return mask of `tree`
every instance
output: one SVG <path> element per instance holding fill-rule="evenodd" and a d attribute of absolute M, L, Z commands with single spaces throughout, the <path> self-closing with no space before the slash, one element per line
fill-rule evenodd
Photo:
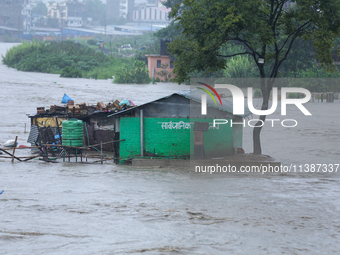
<path fill-rule="evenodd" d="M 194 71 L 203 71 L 210 72 L 226 68 L 226 59 L 241 55 L 250 56 L 256 65 L 261 81 L 261 90 L 263 97 L 262 110 L 268 110 L 269 96 L 280 68 L 291 52 L 293 44 L 300 38 L 313 41 L 315 52 L 315 57 L 328 68 L 332 68 L 333 61 L 331 51 L 334 40 L 340 31 L 340 0 L 297 0 L 293 1 L 283 0 L 250 0 L 246 1 L 232 0 L 184 0 L 180 3 L 176 0 L 168 0 L 176 3 L 172 9 L 171 16 L 175 18 L 175 23 L 179 25 L 182 30 L 182 37 L 175 38 L 168 48 L 171 54 L 177 57 L 174 70 L 177 74 L 175 81 L 182 83 L 188 78 L 188 74 Z M 260 134 L 262 121 L 265 121 L 266 117 L 261 115 L 253 131 L 253 146 L 255 154 L 261 154 Z M 243 45 L 243 50 L 233 54 L 224 54 L 220 51 L 227 43 Z M 265 63 L 261 63 L 260 59 L 264 59 Z"/>
<path fill-rule="evenodd" d="M 32 14 L 42 15 L 46 16 L 47 14 L 47 9 L 46 4 L 41 1 L 39 2 L 38 2 L 36 6 L 32 9 Z"/>
<path fill-rule="evenodd" d="M 86 18 L 91 17 L 93 20 L 94 21 L 102 25 L 106 25 L 106 4 L 99 0 L 84 0 L 85 8 L 85 9 L 82 15 L 83 19 L 88 19 Z"/>

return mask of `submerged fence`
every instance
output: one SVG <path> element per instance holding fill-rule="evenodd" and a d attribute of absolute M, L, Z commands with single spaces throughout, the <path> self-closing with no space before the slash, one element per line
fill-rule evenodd
<path fill-rule="evenodd" d="M 1 158 L 11 159 L 13 163 L 14 159 L 20 162 L 23 162 L 38 158 L 41 160 L 46 162 L 57 163 L 56 159 L 63 159 L 63 162 L 71 162 L 71 158 L 75 158 L 74 162 L 79 163 L 78 159 L 80 159 L 80 162 L 91 163 L 97 163 L 99 162 L 103 164 L 104 161 L 112 160 L 115 164 L 119 159 L 114 157 L 115 154 L 113 150 L 112 158 L 103 152 L 103 145 L 111 143 L 115 143 L 125 141 L 125 139 L 119 140 L 113 140 L 111 141 L 93 145 L 80 147 L 74 146 L 68 146 L 60 144 L 41 144 L 40 146 L 22 147 L 16 147 L 17 136 L 13 148 L 0 148 L 0 151 L 7 155 L 0 155 L 0 159 Z M 16 150 L 21 150 L 23 149 L 39 149 L 40 151 L 39 155 L 29 156 L 15 156 Z M 100 153 L 96 155 L 87 155 L 90 150 Z M 89 162 L 88 159 L 98 159 L 97 161 L 93 161 Z"/>

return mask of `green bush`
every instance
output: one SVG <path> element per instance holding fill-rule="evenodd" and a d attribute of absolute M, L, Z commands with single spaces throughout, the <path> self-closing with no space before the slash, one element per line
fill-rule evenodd
<path fill-rule="evenodd" d="M 87 39 L 87 44 L 92 45 L 97 45 L 97 40 L 93 39 L 89 39 L 88 41 Z"/>
<path fill-rule="evenodd" d="M 262 93 L 260 89 L 256 89 L 254 92 L 254 97 L 262 97 Z"/>
<path fill-rule="evenodd" d="M 68 67 L 66 67 L 62 69 L 60 77 L 79 78 L 83 77 L 82 76 L 82 74 L 80 70 L 78 69 L 67 66 Z"/>
<path fill-rule="evenodd" d="M 146 84 L 151 82 L 149 75 L 148 69 L 146 68 L 145 63 L 137 60 L 135 60 L 131 66 L 129 65 L 124 65 L 117 70 L 115 74 L 114 84 L 115 83 L 129 83 Z"/>
<path fill-rule="evenodd" d="M 288 98 L 294 99 L 299 98 L 303 98 L 305 95 L 301 93 L 289 93 L 288 96 Z"/>
<path fill-rule="evenodd" d="M 239 55 L 228 59 L 226 69 L 224 69 L 224 77 L 227 78 L 251 78 L 258 77 L 258 72 L 257 67 L 253 60 L 251 59 L 247 56 L 241 55 Z"/>
<path fill-rule="evenodd" d="M 3 63 L 8 66 L 24 71 L 29 71 L 51 73 L 61 73 L 65 67 L 72 67 L 82 72 L 87 72 L 101 65 L 104 66 L 110 64 L 110 58 L 100 52 L 98 52 L 86 46 L 70 41 L 63 41 L 61 42 L 33 42 L 31 43 L 25 42 L 8 50 L 6 54 L 3 58 Z"/>

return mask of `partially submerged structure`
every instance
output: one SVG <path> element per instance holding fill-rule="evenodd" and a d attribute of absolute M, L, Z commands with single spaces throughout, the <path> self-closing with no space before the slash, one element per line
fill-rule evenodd
<path fill-rule="evenodd" d="M 185 90 L 151 102 L 109 115 L 108 118 L 110 122 L 115 124 L 116 137 L 125 141 L 120 143 L 119 150 L 119 158 L 122 160 L 130 160 L 137 157 L 186 158 L 193 156 L 195 144 L 203 144 L 206 158 L 222 157 L 228 155 L 234 154 L 237 148 L 242 148 L 242 143 L 243 125 L 236 125 L 232 127 L 229 125 L 221 125 L 213 126 L 213 119 L 221 119 L 232 120 L 236 122 L 242 122 L 244 117 L 250 114 L 248 110 L 244 116 L 237 116 L 232 114 L 232 103 L 226 99 L 222 99 L 223 105 L 215 105 L 212 99 L 208 99 L 207 102 L 209 115 L 201 115 L 201 91 L 197 90 L 192 91 Z M 207 123 L 207 129 L 204 133 L 204 137 L 198 137 L 194 134 L 195 126 L 200 123 Z"/>
<path fill-rule="evenodd" d="M 208 97 L 207 104 L 208 115 L 201 115 L 201 90 L 185 90 L 170 95 L 138 106 L 123 104 L 117 104 L 102 105 L 102 109 L 85 110 L 80 107 L 76 110 L 72 107 L 67 107 L 67 111 L 57 113 L 58 109 L 52 107 L 52 111 L 41 113 L 30 117 L 33 126 L 44 127 L 52 127 L 55 133 L 61 134 L 62 120 L 76 118 L 84 121 L 84 146 L 88 146 L 101 143 L 105 144 L 104 150 L 113 151 L 116 162 L 129 162 L 135 158 L 154 158 L 187 159 L 195 153 L 195 148 L 203 148 L 203 157 L 208 158 L 213 158 L 227 156 L 235 153 L 237 148 L 242 148 L 243 125 L 213 125 L 213 119 L 219 119 L 232 120 L 239 123 L 243 123 L 243 118 L 251 113 L 247 109 L 244 116 L 233 115 L 232 102 L 222 98 L 222 105 L 215 105 L 214 100 Z M 114 143 L 109 141 L 122 141 Z"/>

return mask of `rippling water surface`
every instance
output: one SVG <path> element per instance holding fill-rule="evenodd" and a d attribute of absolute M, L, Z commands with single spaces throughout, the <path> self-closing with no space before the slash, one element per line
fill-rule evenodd
<path fill-rule="evenodd" d="M 171 253 L 180 254 L 340 254 L 339 238 L 340 230 L 339 212 L 340 208 L 340 190 L 337 176 L 324 174 L 244 175 L 231 178 L 201 178 L 180 169 L 154 168 L 139 168 L 128 166 L 117 166 L 110 163 L 102 165 L 91 165 L 68 163 L 50 164 L 35 160 L 25 163 L 11 163 L 9 159 L 0 159 L 0 190 L 6 190 L 0 197 L 0 254 L 122 254 L 126 253 L 165 254 Z M 65 92 L 77 102 L 95 103 L 127 98 L 138 104 L 159 98 L 187 87 L 174 84 L 140 85 L 117 85 L 107 81 L 59 78 L 58 75 L 21 72 L 0 65 L 0 144 L 18 135 L 20 144 L 25 144 L 29 133 L 24 133 L 25 123 L 29 126 L 27 114 L 36 112 L 36 107 L 58 104 Z M 279 127 L 275 128 L 265 127 L 262 136 L 263 152 L 286 164 L 327 163 L 339 164 L 340 147 L 339 130 L 340 122 L 339 101 L 332 104 L 311 103 L 306 106 L 313 116 L 306 117 L 296 111 L 289 117 L 299 120 L 299 125 L 295 129 Z M 251 128 L 244 128 L 244 147 L 247 153 L 252 151 Z M 13 45 L 1 43 L 0 55 Z M 25 154 L 22 150 L 15 153 L 19 156 Z M 282 119 L 278 112 L 272 117 Z"/>

